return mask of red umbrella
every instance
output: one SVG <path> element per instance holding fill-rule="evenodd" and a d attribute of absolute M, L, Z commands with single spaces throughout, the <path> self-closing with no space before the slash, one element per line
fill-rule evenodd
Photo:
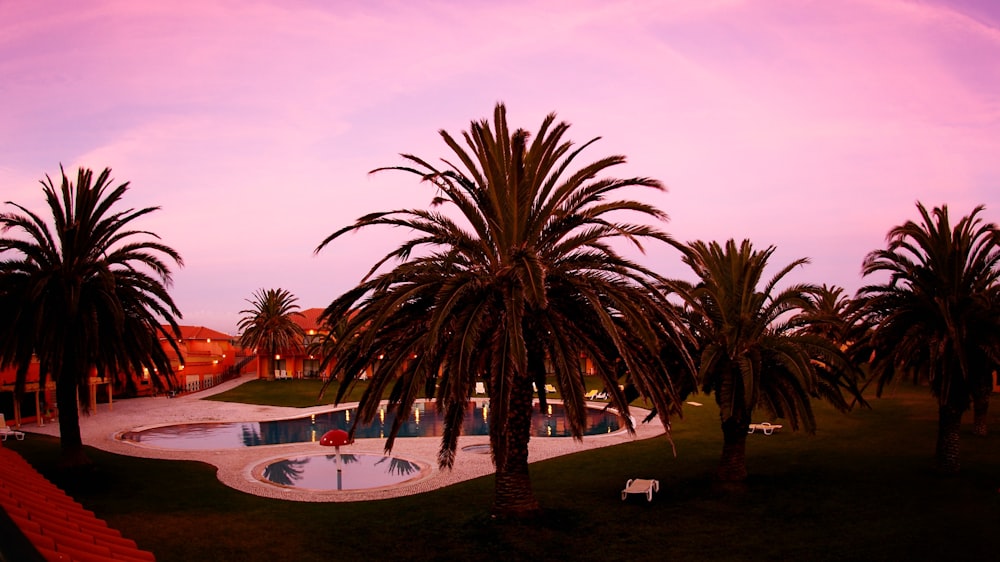
<path fill-rule="evenodd" d="M 335 464 L 337 467 L 337 490 L 342 489 L 342 477 L 340 459 L 340 446 L 351 444 L 352 442 L 347 431 L 340 429 L 335 429 L 327 432 L 322 436 L 319 442 L 321 446 L 333 446 L 335 449 Z"/>
<path fill-rule="evenodd" d="M 331 446 L 338 447 L 353 443 L 349 439 L 349 435 L 347 431 L 340 429 L 335 429 L 327 432 L 322 436 L 319 443 L 323 446 Z"/>

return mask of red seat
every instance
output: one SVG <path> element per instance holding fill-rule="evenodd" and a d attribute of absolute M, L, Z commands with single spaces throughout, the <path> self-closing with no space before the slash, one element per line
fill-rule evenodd
<path fill-rule="evenodd" d="M 0 447 L 0 508 L 7 512 L 13 522 L 41 555 L 50 562 L 106 562 L 110 560 L 121 560 L 127 562 L 156 562 L 153 553 L 139 549 L 134 540 L 122 536 L 119 531 L 108 526 L 106 521 L 99 518 L 41 475 L 19 455 L 10 449 Z"/>

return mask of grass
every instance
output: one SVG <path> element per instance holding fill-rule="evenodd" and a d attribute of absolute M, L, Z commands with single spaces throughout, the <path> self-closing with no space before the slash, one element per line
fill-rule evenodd
<path fill-rule="evenodd" d="M 689 407 L 673 429 L 679 455 L 674 459 L 664 438 L 639 441 L 539 462 L 531 465 L 532 483 L 545 512 L 538 520 L 526 523 L 493 521 L 488 517 L 493 483 L 491 476 L 408 498 L 356 503 L 298 503 L 250 496 L 228 488 L 216 480 L 213 467 L 193 462 L 141 459 L 88 450 L 97 467 L 87 482 L 73 487 L 52 471 L 58 452 L 57 441 L 36 435 L 10 445 L 89 508 L 165 562 L 179 560 L 300 561 L 367 558 L 441 560 L 501 559 L 642 560 L 978 560 L 997 556 L 993 536 L 1000 517 L 1000 435 L 977 438 L 965 432 L 962 443 L 963 474 L 941 478 L 930 469 L 936 429 L 936 408 L 924 389 L 906 389 L 892 397 L 872 400 L 873 408 L 844 415 L 818 404 L 819 431 L 814 436 L 790 432 L 748 436 L 748 465 L 751 475 L 745 486 L 723 489 L 710 478 L 722 446 L 717 411 L 706 398 L 704 408 Z M 658 478 L 662 489 L 651 504 L 637 497 L 622 503 L 619 495 L 627 477 Z M 290 381 L 275 381 L 256 388 L 278 400 Z M 299 401 L 313 400 L 303 386 Z M 996 429 L 997 413 L 989 420 Z"/>

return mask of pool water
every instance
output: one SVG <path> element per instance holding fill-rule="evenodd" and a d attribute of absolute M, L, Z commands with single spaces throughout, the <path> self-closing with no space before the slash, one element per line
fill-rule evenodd
<path fill-rule="evenodd" d="M 179 424 L 123 433 L 121 439 L 163 448 L 182 450 L 208 450 L 318 441 L 328 431 L 335 429 L 349 430 L 356 415 L 355 409 L 343 409 L 291 419 L 261 422 L 224 422 Z M 401 427 L 398 437 L 439 437 L 443 431 L 443 416 L 432 402 L 420 402 L 415 405 L 408 419 Z M 532 419 L 532 435 L 540 437 L 566 437 L 571 435 L 562 404 L 549 404 L 545 414 L 535 409 Z M 488 435 L 489 406 L 487 401 L 469 403 L 462 428 L 462 435 Z M 585 435 L 612 433 L 623 427 L 622 420 L 616 413 L 599 409 L 588 409 Z M 385 438 L 392 426 L 394 416 L 383 409 L 373 423 L 355 428 L 355 438 Z"/>
<path fill-rule="evenodd" d="M 340 453 L 339 457 L 335 454 L 301 456 L 272 462 L 263 467 L 261 479 L 276 485 L 319 491 L 369 489 L 400 484 L 422 476 L 422 467 L 417 463 L 401 458 L 371 454 Z"/>

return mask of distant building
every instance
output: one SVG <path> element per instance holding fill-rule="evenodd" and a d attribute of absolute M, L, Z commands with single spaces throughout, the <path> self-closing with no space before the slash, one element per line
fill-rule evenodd
<path fill-rule="evenodd" d="M 303 329 L 305 335 L 303 340 L 293 347 L 280 350 L 270 362 L 265 362 L 263 356 L 257 356 L 256 369 L 259 378 L 289 379 L 294 378 L 317 378 L 328 379 L 330 375 L 330 366 L 320 372 L 321 357 L 318 353 L 317 347 L 329 333 L 329 328 L 318 321 L 324 309 L 320 308 L 311 308 L 301 311 L 301 315 L 294 315 L 292 320 Z M 274 372 L 269 374 L 266 370 L 267 363 L 271 364 Z M 248 355 L 254 352 L 247 350 Z"/>
<path fill-rule="evenodd" d="M 182 391 L 195 391 L 208 388 L 239 375 L 254 360 L 239 347 L 237 339 L 233 336 L 201 326 L 180 326 L 181 336 L 178 342 L 182 357 L 171 361 L 178 389 Z M 142 383 L 148 387 L 151 383 L 149 373 L 143 373 Z M 169 347 L 165 339 L 160 339 L 165 348 Z M 173 354 L 172 350 L 167 349 L 169 354 Z"/>
<path fill-rule="evenodd" d="M 201 326 L 180 326 L 181 336 L 177 343 L 182 356 L 178 357 L 163 337 L 161 343 L 171 358 L 171 364 L 174 372 L 175 392 L 202 390 L 239 375 L 254 358 L 247 356 L 239 346 L 233 336 Z M 28 370 L 24 394 L 20 402 L 14 398 L 16 375 L 15 369 L 0 370 L 0 410 L 8 420 L 20 425 L 25 421 L 45 422 L 55 417 L 55 385 L 50 376 L 44 388 L 39 386 L 39 363 L 34 359 Z M 112 403 L 114 397 L 124 397 L 155 394 L 155 390 L 150 372 L 136 374 L 136 391 L 129 393 L 124 385 L 113 386 L 111 378 L 98 378 L 95 371 L 90 381 L 90 409 L 95 412 L 98 402 Z"/>

